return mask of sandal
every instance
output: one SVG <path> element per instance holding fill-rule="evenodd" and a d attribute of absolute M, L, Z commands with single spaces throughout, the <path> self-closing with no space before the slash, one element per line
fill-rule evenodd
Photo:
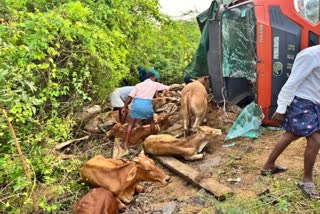
<path fill-rule="evenodd" d="M 318 191 L 317 191 L 313 182 L 300 182 L 297 184 L 299 188 L 300 188 L 304 195 L 310 199 L 320 199 L 320 195 Z"/>
<path fill-rule="evenodd" d="M 266 176 L 275 174 L 284 172 L 288 170 L 288 168 L 286 167 L 281 166 L 277 165 L 275 165 L 275 167 L 271 169 L 265 170 L 261 170 L 261 175 Z"/>

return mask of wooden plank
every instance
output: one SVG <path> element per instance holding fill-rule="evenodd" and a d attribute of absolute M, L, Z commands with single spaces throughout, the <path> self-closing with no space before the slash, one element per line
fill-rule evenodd
<path fill-rule="evenodd" d="M 203 178 L 201 173 L 178 160 L 172 157 L 158 156 L 153 156 L 154 158 L 158 160 L 164 165 L 187 180 L 192 182 L 195 185 L 199 187 L 204 189 L 212 194 L 219 200 L 225 200 L 226 196 L 226 194 L 232 193 L 232 190 L 228 187 L 220 183 L 213 178 Z"/>

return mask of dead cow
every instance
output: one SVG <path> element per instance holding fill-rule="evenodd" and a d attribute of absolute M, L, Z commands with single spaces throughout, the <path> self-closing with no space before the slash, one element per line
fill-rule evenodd
<path fill-rule="evenodd" d="M 190 126 L 192 116 L 195 116 L 195 121 L 193 126 L 192 127 L 192 131 L 196 131 L 196 130 L 202 122 L 206 115 L 208 106 L 208 102 L 207 99 L 208 95 L 207 91 L 208 87 L 208 77 L 200 77 L 199 79 L 195 80 L 194 79 L 192 83 L 187 84 L 183 89 L 181 93 L 181 114 L 184 122 L 184 126 L 185 138 L 188 134 L 188 133 Z"/>
<path fill-rule="evenodd" d="M 150 125 L 142 125 L 144 126 L 139 126 L 132 129 L 131 135 L 129 139 L 129 144 L 132 145 L 136 145 L 142 143 L 144 139 L 151 135 Z M 172 123 L 172 117 L 168 114 L 163 113 L 165 114 L 155 115 L 156 127 L 157 134 L 161 130 L 167 129 Z M 118 123 L 117 124 L 113 126 L 113 128 L 108 131 L 107 134 L 110 137 L 121 138 L 122 140 L 124 136 L 127 129 L 127 124 L 121 125 L 123 124 Z"/>
<path fill-rule="evenodd" d="M 222 134 L 220 129 L 216 129 L 205 126 L 200 126 L 198 132 L 187 138 L 179 139 L 173 136 L 164 134 L 158 135 L 152 135 L 145 139 L 144 144 L 144 148 L 147 153 L 155 155 L 168 156 L 179 156 L 183 157 L 188 160 L 194 160 L 203 158 L 203 154 L 199 154 L 202 150 L 207 144 L 209 140 L 213 138 Z"/>
<path fill-rule="evenodd" d="M 119 209 L 120 209 L 124 208 L 119 205 L 123 204 L 115 197 L 114 197 L 113 193 L 109 191 L 104 188 L 100 187 L 101 188 L 95 188 L 93 189 L 84 196 L 78 201 L 75 204 L 73 208 L 73 213 L 76 214 L 117 214 L 119 213 Z"/>
<path fill-rule="evenodd" d="M 86 162 L 84 166 L 80 170 L 81 179 L 86 182 L 96 187 L 102 187 L 110 191 L 122 201 L 126 203 L 130 203 L 132 201 L 135 190 L 138 192 L 144 192 L 143 187 L 139 185 L 139 182 L 147 181 L 154 182 L 159 182 L 165 185 L 169 181 L 169 177 L 157 168 L 153 160 L 148 158 L 142 152 L 139 156 L 130 161 L 111 159 L 105 159 L 102 155 L 98 155 L 92 159 Z"/>
<path fill-rule="evenodd" d="M 178 98 L 170 97 L 156 97 L 158 98 L 154 98 L 153 101 L 153 106 L 155 110 L 166 104 L 171 102 L 172 103 L 179 103 L 180 100 Z"/>
<path fill-rule="evenodd" d="M 142 143 L 144 139 L 150 135 L 151 135 L 150 125 L 142 125 L 144 126 L 140 126 L 133 128 L 129 140 L 129 145 L 136 145 Z M 119 123 L 115 124 L 112 129 L 107 132 L 107 135 L 110 137 L 120 138 L 123 140 L 125 134 L 127 129 L 127 124 L 123 125 Z M 160 129 L 158 125 L 157 125 L 155 126 L 157 133 L 161 130 Z"/>

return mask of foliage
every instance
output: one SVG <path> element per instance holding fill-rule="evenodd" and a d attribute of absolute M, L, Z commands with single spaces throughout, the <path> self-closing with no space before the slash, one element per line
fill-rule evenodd
<path fill-rule="evenodd" d="M 71 192 L 81 191 L 81 186 L 77 182 L 79 169 L 83 161 L 78 159 L 68 160 L 60 160 L 52 151 L 53 146 L 59 142 L 75 137 L 73 115 L 89 102 L 105 102 L 110 92 L 126 80 L 130 84 L 138 82 L 136 70 L 137 66 L 155 66 L 160 72 L 164 83 L 182 82 L 183 69 L 190 59 L 198 41 L 199 31 L 194 21 L 174 21 L 160 13 L 158 0 L 132 0 L 128 1 L 108 0 L 85 0 L 81 1 L 71 0 L 2 0 L 0 4 L 0 112 L 0 211 L 7 213 L 31 213 L 34 208 L 33 197 L 42 212 L 50 213 L 70 209 L 72 201 L 62 202 L 59 197 L 65 197 Z M 2 108 L 7 110 L 23 152 L 32 171 L 32 177 L 30 181 L 25 175 L 5 119 L 2 114 Z"/>
<path fill-rule="evenodd" d="M 199 31 L 196 22 L 192 21 L 169 21 L 156 28 L 145 26 L 143 31 L 144 33 L 139 36 L 134 48 L 130 49 L 130 53 L 129 56 L 132 63 L 132 67 L 137 66 L 154 67 L 160 71 L 161 81 L 167 84 L 182 82 L 183 78 L 183 72 L 185 67 L 190 61 L 193 54 L 194 48 L 198 41 L 199 37 Z"/>
<path fill-rule="evenodd" d="M 230 195 L 225 201 L 221 202 L 214 199 L 211 195 L 205 194 L 201 194 L 201 199 L 208 204 L 215 208 L 215 213 L 220 214 L 240 214 L 273 213 L 319 213 L 320 210 L 319 205 L 319 201 L 310 203 L 310 199 L 306 198 L 297 187 L 294 182 L 278 181 L 271 181 L 270 188 L 259 196 L 255 197 L 250 196 L 246 197 L 246 192 L 241 192 L 240 194 Z"/>

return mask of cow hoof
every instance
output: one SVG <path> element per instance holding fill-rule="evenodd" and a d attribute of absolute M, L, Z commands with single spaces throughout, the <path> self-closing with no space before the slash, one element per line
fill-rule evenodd
<path fill-rule="evenodd" d="M 189 130 L 184 130 L 184 138 L 188 138 L 186 137 L 189 136 L 190 132 L 189 134 Z"/>
<path fill-rule="evenodd" d="M 135 188 L 135 189 L 138 193 L 142 193 L 146 191 L 145 190 L 143 186 L 139 185 L 138 184 Z"/>
<path fill-rule="evenodd" d="M 198 128 L 191 128 L 190 131 L 189 135 L 190 133 L 190 135 L 194 134 L 198 132 Z"/>
<path fill-rule="evenodd" d="M 208 141 L 204 141 L 206 142 L 201 143 L 197 152 L 200 153 L 201 153 L 204 148 L 208 143 Z"/>
<path fill-rule="evenodd" d="M 119 198 L 121 201 L 122 202 L 126 204 L 130 204 L 133 199 L 133 197 L 127 198 L 128 197 L 123 197 L 119 196 Z"/>
<path fill-rule="evenodd" d="M 123 211 L 124 213 L 127 208 L 127 206 L 120 201 L 122 200 L 116 199 L 118 203 L 118 210 L 122 213 Z"/>
<path fill-rule="evenodd" d="M 184 156 L 184 159 L 189 160 L 198 160 L 203 158 L 204 156 L 204 154 L 195 154 L 191 156 Z"/>
<path fill-rule="evenodd" d="M 185 135 L 184 134 L 182 131 L 181 133 L 180 133 L 176 135 L 175 134 L 175 138 L 179 138 Z"/>

